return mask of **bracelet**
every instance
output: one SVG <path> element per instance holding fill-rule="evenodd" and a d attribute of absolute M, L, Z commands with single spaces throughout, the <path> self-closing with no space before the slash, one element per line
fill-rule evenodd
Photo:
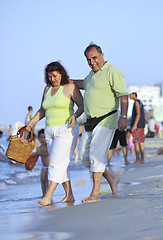
<path fill-rule="evenodd" d="M 121 118 L 127 119 L 127 116 L 125 115 L 120 115 Z"/>
<path fill-rule="evenodd" d="M 75 117 L 75 119 L 77 119 L 77 115 L 75 113 L 73 114 Z"/>

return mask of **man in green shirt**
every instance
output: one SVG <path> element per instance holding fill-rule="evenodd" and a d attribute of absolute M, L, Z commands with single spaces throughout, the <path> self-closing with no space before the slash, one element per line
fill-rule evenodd
<path fill-rule="evenodd" d="M 91 202 L 100 200 L 99 194 L 101 181 L 103 175 L 109 183 L 113 194 L 115 197 L 117 194 L 117 186 L 119 182 L 119 178 L 112 175 L 105 167 L 104 161 L 105 161 L 107 154 L 113 138 L 115 130 L 118 126 L 119 131 L 123 131 L 127 126 L 127 119 L 128 99 L 128 95 L 123 75 L 119 70 L 104 60 L 104 55 L 100 47 L 95 44 L 90 44 L 86 49 L 84 53 L 87 60 L 88 64 L 92 70 L 84 80 L 73 80 L 76 86 L 80 88 L 85 90 L 84 101 L 84 111 L 88 119 L 96 117 L 100 117 L 110 112 L 118 109 L 120 99 L 121 110 L 120 117 L 119 117 L 118 111 L 99 122 L 97 126 L 90 132 L 84 131 L 81 139 L 79 152 L 79 156 L 85 166 L 90 169 L 93 174 L 93 188 L 91 193 L 89 197 L 82 202 Z"/>

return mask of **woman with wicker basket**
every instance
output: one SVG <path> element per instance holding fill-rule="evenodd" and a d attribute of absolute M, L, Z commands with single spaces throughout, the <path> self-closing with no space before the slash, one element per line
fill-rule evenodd
<path fill-rule="evenodd" d="M 61 202 L 69 202 L 74 201 L 74 197 L 72 191 L 69 175 L 68 168 L 69 163 L 72 156 L 74 152 L 79 134 L 79 126 L 76 120 L 83 112 L 83 99 L 81 94 L 78 88 L 73 84 L 69 82 L 69 77 L 64 67 L 58 62 L 51 62 L 46 66 L 45 71 L 45 78 L 46 86 L 44 90 L 40 109 L 37 112 L 27 125 L 26 130 L 30 131 L 35 124 L 40 120 L 46 117 L 46 124 L 45 133 L 48 150 L 50 156 L 50 160 L 48 172 L 48 190 L 46 194 L 42 199 L 37 201 L 40 205 L 48 205 L 52 203 L 52 196 L 58 184 L 62 184 L 64 188 L 66 195 Z M 74 114 L 73 106 L 75 102 L 77 109 Z"/>

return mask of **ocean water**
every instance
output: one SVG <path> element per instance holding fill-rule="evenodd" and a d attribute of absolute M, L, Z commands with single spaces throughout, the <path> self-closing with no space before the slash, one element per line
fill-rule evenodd
<path fill-rule="evenodd" d="M 41 188 L 40 178 L 41 168 L 41 159 L 38 160 L 35 167 L 32 171 L 26 171 L 24 165 L 20 163 L 16 163 L 8 159 L 0 158 L 0 207 L 1 215 L 5 215 L 12 214 L 32 212 L 38 211 L 40 207 L 36 201 L 41 198 L 42 193 Z M 72 187 L 75 199 L 74 205 L 81 204 L 83 199 L 89 196 L 92 188 L 92 180 L 90 172 L 85 168 L 79 159 L 77 165 L 74 164 L 74 155 L 70 161 L 70 165 L 69 167 Z M 121 175 L 125 171 L 130 171 L 134 168 L 125 167 L 122 153 L 118 156 L 113 156 L 111 160 L 111 164 L 110 169 L 113 173 L 117 175 Z M 58 185 L 58 186 L 53 196 L 53 208 L 65 207 L 68 206 L 64 203 L 60 203 L 60 201 L 64 196 L 64 191 L 62 185 Z M 108 184 L 105 179 L 102 179 L 101 190 L 101 194 L 111 192 Z M 7 149 L 8 144 L 6 142 L 8 132 L 4 132 L 3 136 L 0 140 L 0 145 Z M 133 161 L 134 157 L 129 155 L 128 160 Z"/>

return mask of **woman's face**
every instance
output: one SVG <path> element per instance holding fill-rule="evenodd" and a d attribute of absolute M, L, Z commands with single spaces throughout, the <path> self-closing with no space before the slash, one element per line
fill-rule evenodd
<path fill-rule="evenodd" d="M 62 76 L 59 72 L 55 71 L 51 71 L 53 72 L 48 73 L 48 77 L 50 82 L 51 82 L 52 86 L 57 86 L 55 87 L 60 86 Z"/>

